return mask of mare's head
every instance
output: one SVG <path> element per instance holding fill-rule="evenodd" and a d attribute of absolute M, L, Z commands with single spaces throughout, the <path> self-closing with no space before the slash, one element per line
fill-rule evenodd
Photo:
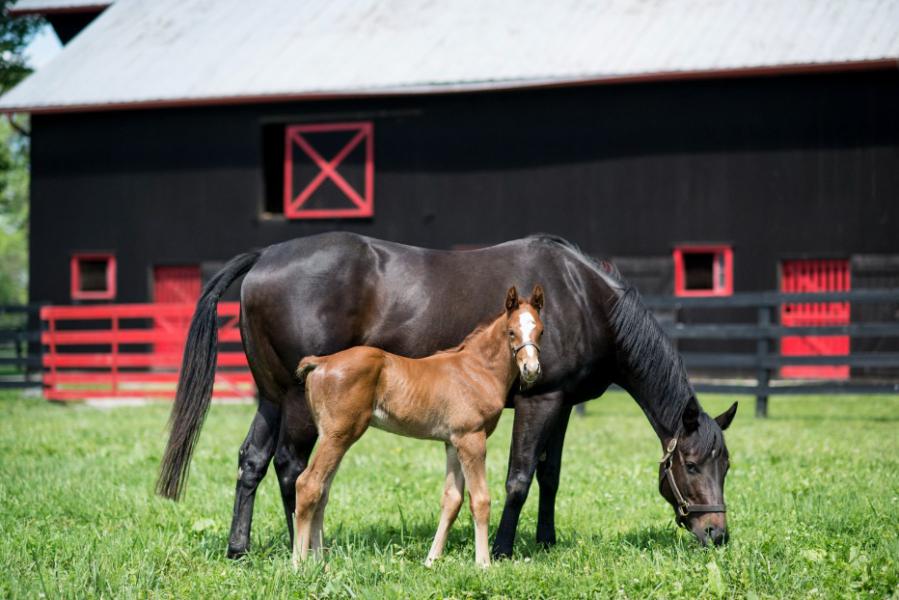
<path fill-rule="evenodd" d="M 665 445 L 663 458 L 660 464 L 659 481 L 660 494 L 673 506 L 677 523 L 691 531 L 702 544 L 722 545 L 728 538 L 724 494 L 724 484 L 729 466 L 729 457 L 723 434 L 732 421 L 737 409 L 737 402 L 720 415 L 714 418 L 702 411 L 695 399 L 691 399 L 683 413 L 681 428 L 676 436 L 663 441 Z"/>
<path fill-rule="evenodd" d="M 506 328 L 509 342 L 513 357 L 519 369 L 520 379 L 522 389 L 526 389 L 535 383 L 541 373 L 540 356 L 540 341 L 543 331 L 543 325 L 539 315 L 544 305 L 544 294 L 541 285 L 536 285 L 530 298 L 526 300 L 519 297 L 517 291 L 514 286 L 508 290 L 505 303 Z"/>

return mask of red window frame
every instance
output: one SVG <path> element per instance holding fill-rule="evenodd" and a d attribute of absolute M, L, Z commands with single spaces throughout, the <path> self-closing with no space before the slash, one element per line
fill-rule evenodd
<path fill-rule="evenodd" d="M 70 259 L 70 280 L 71 284 L 70 291 L 71 298 L 75 300 L 107 300 L 114 299 L 116 295 L 116 259 L 113 253 L 76 253 Z M 80 262 L 86 260 L 107 260 L 106 273 L 106 291 L 85 291 L 81 289 L 81 275 Z"/>
<path fill-rule="evenodd" d="M 681 297 L 695 297 L 728 296 L 733 294 L 733 252 L 731 247 L 726 245 L 683 245 L 675 248 L 673 253 L 674 265 L 674 281 L 675 295 Z M 714 286 L 710 289 L 694 290 L 686 288 L 686 275 L 684 259 L 685 254 L 714 254 L 712 280 Z"/>
<path fill-rule="evenodd" d="M 285 127 L 284 182 L 284 214 L 286 218 L 295 219 L 347 218 L 361 218 L 372 217 L 374 213 L 374 158 L 373 123 L 369 121 L 362 122 L 349 122 L 294 125 Z M 304 209 L 303 205 L 328 178 L 355 204 L 355 208 L 313 209 Z M 327 161 L 302 134 L 309 133 L 339 132 L 337 131 L 353 131 L 357 132 L 334 157 Z M 364 188 L 362 195 L 353 188 L 340 174 L 338 170 L 340 163 L 361 143 L 365 143 Z M 293 189 L 293 149 L 295 145 L 320 168 L 318 174 L 295 196 Z"/>

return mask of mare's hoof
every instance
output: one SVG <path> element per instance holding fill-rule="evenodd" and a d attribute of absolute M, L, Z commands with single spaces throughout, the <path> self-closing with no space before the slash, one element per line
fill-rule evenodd
<path fill-rule="evenodd" d="M 536 540 L 537 543 L 542 549 L 546 550 L 557 544 L 557 541 L 555 535 L 550 536 L 545 536 L 547 537 L 538 536 Z"/>
<path fill-rule="evenodd" d="M 491 553 L 494 560 L 500 560 L 511 559 L 512 555 L 512 551 L 511 548 L 507 549 L 494 547 Z"/>
<path fill-rule="evenodd" d="M 244 557 L 247 553 L 247 548 L 245 547 L 241 548 L 229 546 L 226 554 L 227 558 L 234 560 Z"/>

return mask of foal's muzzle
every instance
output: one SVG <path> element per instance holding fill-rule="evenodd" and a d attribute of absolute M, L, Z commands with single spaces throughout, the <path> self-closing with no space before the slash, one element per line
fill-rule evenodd
<path fill-rule="evenodd" d="M 522 389 L 526 389 L 533 385 L 539 377 L 542 371 L 539 358 L 540 350 L 539 346 L 533 342 L 526 342 L 513 348 L 513 355 L 518 363 L 520 372 L 520 380 Z M 522 363 L 519 359 L 519 352 L 527 347 L 532 347 L 535 351 L 533 360 L 529 355 Z"/>

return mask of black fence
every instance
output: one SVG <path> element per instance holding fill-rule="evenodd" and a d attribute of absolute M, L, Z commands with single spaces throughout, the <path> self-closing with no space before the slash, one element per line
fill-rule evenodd
<path fill-rule="evenodd" d="M 41 387 L 40 324 L 39 316 L 40 304 L 30 305 L 0 305 L 0 388 Z"/>
<path fill-rule="evenodd" d="M 702 343 L 688 342 L 682 344 L 681 352 L 687 369 L 693 374 L 706 375 L 718 371 L 727 377 L 710 380 L 695 376 L 694 388 L 701 392 L 733 394 L 751 394 L 756 396 L 756 416 L 767 416 L 769 396 L 777 394 L 856 394 L 899 393 L 899 351 L 856 351 L 856 347 L 866 345 L 857 341 L 875 338 L 899 338 L 899 323 L 894 310 L 879 311 L 888 317 L 880 321 L 856 322 L 857 307 L 873 304 L 899 306 L 899 289 L 842 292 L 787 294 L 775 292 L 743 293 L 725 297 L 682 297 L 656 296 L 643 298 L 647 305 L 655 312 L 668 335 L 676 341 L 704 340 L 707 345 L 720 344 L 749 346 L 749 351 L 701 351 Z M 784 326 L 776 321 L 783 304 L 828 303 L 850 302 L 853 315 L 850 324 L 822 326 Z M 848 336 L 851 342 L 849 354 L 836 356 L 786 356 L 781 354 L 779 341 L 785 336 Z M 853 368 L 853 377 L 847 380 L 827 381 L 795 381 L 774 378 L 780 368 L 788 365 L 840 365 Z M 856 368 L 875 368 L 887 373 L 886 377 L 856 377 Z M 716 312 L 727 314 L 727 322 L 710 322 L 705 313 Z M 747 312 L 756 317 L 739 322 L 733 315 Z M 681 316 L 689 312 L 690 322 L 682 322 Z"/>
<path fill-rule="evenodd" d="M 872 289 L 847 292 L 788 294 L 774 292 L 740 293 L 725 297 L 700 297 L 646 296 L 643 301 L 655 312 L 666 332 L 677 343 L 698 392 L 755 395 L 757 416 L 767 416 L 769 396 L 780 394 L 858 394 L 899 393 L 899 289 Z M 0 388 L 41 387 L 40 304 L 0 307 Z M 849 324 L 824 326 L 787 326 L 777 322 L 783 304 L 850 302 L 852 315 Z M 849 354 L 836 356 L 786 356 L 780 353 L 780 340 L 787 336 L 848 336 L 851 341 Z M 852 377 L 846 380 L 800 381 L 776 378 L 780 368 L 789 365 L 843 365 L 852 368 Z M 888 343 L 870 343 L 874 340 L 888 340 Z M 872 310 L 865 308 L 879 305 L 882 309 Z M 870 372 L 878 372 L 878 376 L 865 376 Z"/>

